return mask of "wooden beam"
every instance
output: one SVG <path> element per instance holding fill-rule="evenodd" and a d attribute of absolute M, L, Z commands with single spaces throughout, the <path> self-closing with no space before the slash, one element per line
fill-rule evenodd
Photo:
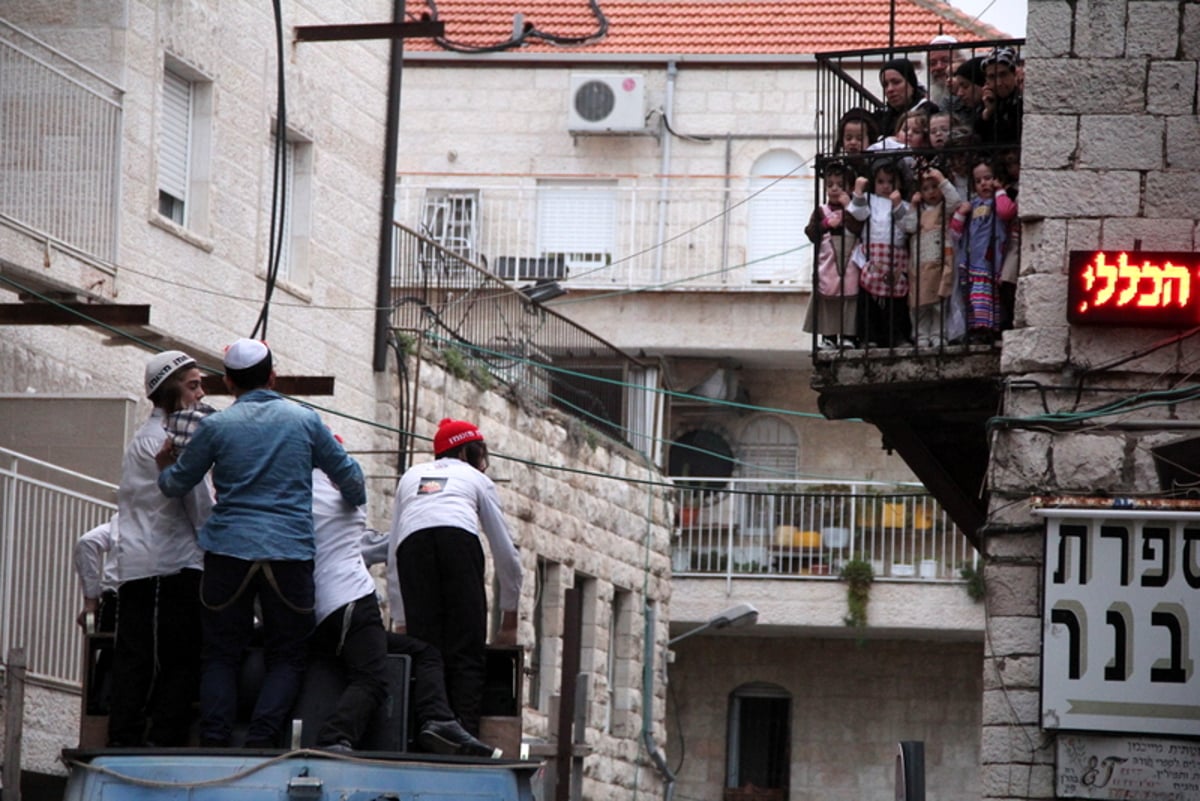
<path fill-rule="evenodd" d="M 329 376 L 277 376 L 275 382 L 274 389 L 282 394 L 292 396 L 334 396 L 335 377 Z M 208 374 L 203 376 L 203 388 L 207 395 L 222 396 L 230 394 L 225 386 L 221 374 Z"/>
<path fill-rule="evenodd" d="M 400 22 L 351 24 L 337 25 L 299 26 L 294 27 L 295 39 L 299 42 L 343 41 L 379 39 L 430 38 L 444 36 L 444 22 L 424 19 L 416 22 Z"/>
<path fill-rule="evenodd" d="M 102 324 L 116 326 L 145 325 L 149 323 L 150 309 L 149 304 L 92 304 L 71 302 L 57 305 L 39 302 L 0 304 L 0 325 L 91 325 Z"/>

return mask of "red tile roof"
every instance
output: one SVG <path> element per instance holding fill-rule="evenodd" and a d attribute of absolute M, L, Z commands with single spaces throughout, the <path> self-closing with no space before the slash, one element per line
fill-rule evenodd
<path fill-rule="evenodd" d="M 568 46 L 557 45 L 529 36 L 516 53 L 596 54 L 607 53 L 631 54 L 780 55 L 888 47 L 892 0 L 596 0 L 608 23 L 607 34 L 592 42 Z M 445 38 L 455 45 L 473 48 L 494 46 L 512 39 L 515 15 L 521 14 L 524 25 L 558 37 L 586 37 L 598 31 L 598 22 L 587 0 L 410 0 L 406 7 L 411 18 L 434 13 L 445 25 Z M 968 15 L 940 0 L 896 0 L 896 46 L 924 44 L 940 32 L 952 35 L 962 42 L 1007 38 L 1007 34 L 990 26 L 972 22 Z M 425 51 L 441 49 L 430 40 L 410 39 L 405 42 L 405 51 Z"/>

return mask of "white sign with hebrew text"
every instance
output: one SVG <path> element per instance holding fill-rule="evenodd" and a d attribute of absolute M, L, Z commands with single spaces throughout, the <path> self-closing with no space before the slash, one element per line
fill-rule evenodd
<path fill-rule="evenodd" d="M 1037 511 L 1047 518 L 1044 576 L 1041 721 L 1044 729 L 1200 736 L 1200 636 L 1191 636 L 1195 627 L 1200 635 L 1200 513 L 1170 511 L 1048 508 Z"/>

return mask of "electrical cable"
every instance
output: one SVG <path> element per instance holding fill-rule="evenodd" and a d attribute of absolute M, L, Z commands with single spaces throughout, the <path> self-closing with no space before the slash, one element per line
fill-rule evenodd
<path fill-rule="evenodd" d="M 501 52 L 524 46 L 531 40 L 542 41 L 555 46 L 568 47 L 589 44 L 604 38 L 608 33 L 609 21 L 596 0 L 589 0 L 588 5 L 597 23 L 595 31 L 581 36 L 564 36 L 543 31 L 530 22 L 523 22 L 523 15 L 516 14 L 513 34 L 506 40 L 489 45 L 469 45 L 451 40 L 443 36 L 435 37 L 433 41 L 445 50 L 458 53 L 473 54 Z M 430 12 L 429 19 L 436 22 L 440 19 L 436 0 L 425 0 Z"/>
<path fill-rule="evenodd" d="M 251 338 L 266 339 L 270 307 L 277 280 L 283 251 L 288 201 L 287 188 L 287 129 L 285 61 L 281 0 L 272 0 L 275 26 L 277 69 L 276 83 L 277 97 L 277 116 L 274 137 L 272 194 L 268 239 L 268 260 L 263 302 L 256 322 L 250 335 Z"/>

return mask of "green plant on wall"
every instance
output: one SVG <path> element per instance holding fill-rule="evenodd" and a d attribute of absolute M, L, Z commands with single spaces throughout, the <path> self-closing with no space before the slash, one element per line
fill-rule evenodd
<path fill-rule="evenodd" d="M 979 602 L 983 601 L 986 595 L 986 587 L 982 565 L 977 566 L 973 565 L 962 565 L 959 571 L 960 575 L 966 582 L 965 587 L 967 594 L 973 601 Z"/>
<path fill-rule="evenodd" d="M 874 578 L 874 572 L 870 562 L 860 558 L 853 558 L 842 565 L 840 579 L 848 584 L 847 596 L 848 606 L 848 613 L 844 618 L 844 624 L 860 631 L 866 628 L 868 619 L 868 607 L 870 586 Z"/>

